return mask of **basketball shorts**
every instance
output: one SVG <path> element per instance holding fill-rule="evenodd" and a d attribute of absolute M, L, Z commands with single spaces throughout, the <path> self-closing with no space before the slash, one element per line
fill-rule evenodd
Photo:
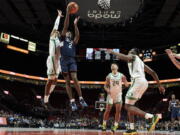
<path fill-rule="evenodd" d="M 114 104 L 122 103 L 122 93 L 119 93 L 114 101 L 113 99 L 108 93 L 107 98 L 106 100 L 107 104 L 113 105 Z"/>
<path fill-rule="evenodd" d="M 136 78 L 132 80 L 132 82 L 131 86 L 128 91 L 126 95 L 125 102 L 127 104 L 134 105 L 142 96 L 147 89 L 148 87 L 148 83 L 146 79 L 144 78 Z"/>
<path fill-rule="evenodd" d="M 61 60 L 60 64 L 61 62 L 61 68 L 63 73 L 74 72 L 78 71 L 77 70 L 77 66 L 76 61 L 74 57 L 61 57 L 60 62 Z"/>
<path fill-rule="evenodd" d="M 60 60 L 56 58 L 54 57 L 56 56 L 48 56 L 47 61 L 47 73 L 48 79 L 53 79 L 58 78 L 59 75 L 61 71 Z"/>
<path fill-rule="evenodd" d="M 174 107 L 171 112 L 171 118 L 177 119 L 176 118 L 180 117 L 180 108 L 178 108 Z"/>

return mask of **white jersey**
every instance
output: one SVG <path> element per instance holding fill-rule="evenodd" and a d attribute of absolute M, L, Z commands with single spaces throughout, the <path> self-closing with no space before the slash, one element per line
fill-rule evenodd
<path fill-rule="evenodd" d="M 135 60 L 131 62 L 128 62 L 129 73 L 130 73 L 132 79 L 139 78 L 145 78 L 144 63 L 136 54 L 135 56 Z"/>
<path fill-rule="evenodd" d="M 122 79 L 124 75 L 119 72 L 115 75 L 112 73 L 108 73 L 110 74 L 106 77 L 110 80 L 110 91 L 117 90 L 119 90 L 119 92 L 122 92 Z"/>
<path fill-rule="evenodd" d="M 111 92 L 110 96 L 108 93 L 107 99 L 107 103 L 109 104 L 118 103 L 122 103 L 122 79 L 124 75 L 122 73 L 118 72 L 115 76 L 113 73 L 109 73 L 109 76 L 108 74 L 107 79 L 109 79 L 110 83 L 110 92 L 111 90 L 110 94 Z"/>
<path fill-rule="evenodd" d="M 47 59 L 47 74 L 49 79 L 51 79 L 55 77 L 58 78 L 60 71 L 61 73 L 60 60 L 60 48 L 62 45 L 62 41 L 61 43 L 58 37 L 55 37 L 51 36 L 49 42 L 49 55 Z"/>
<path fill-rule="evenodd" d="M 62 44 L 59 39 L 58 37 L 50 37 L 49 44 L 49 56 L 55 56 L 57 58 L 61 57 L 60 56 L 60 48 L 62 45 Z"/>

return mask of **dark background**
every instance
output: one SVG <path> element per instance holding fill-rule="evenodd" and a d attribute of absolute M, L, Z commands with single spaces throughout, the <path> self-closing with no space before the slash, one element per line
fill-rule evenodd
<path fill-rule="evenodd" d="M 173 65 L 163 51 L 173 45 L 177 45 L 180 41 L 180 1 L 176 0 L 172 1 L 168 0 L 144 0 L 144 5 L 138 13 L 137 17 L 130 22 L 127 20 L 123 22 L 112 24 L 99 24 L 88 22 L 82 18 L 78 24 L 81 36 L 79 44 L 77 48 L 78 64 L 78 76 L 80 80 L 103 80 L 110 70 L 110 63 L 113 61 L 86 61 L 84 56 L 80 55 L 82 51 L 85 55 L 85 50 L 87 47 L 104 48 L 120 48 L 123 53 L 127 53 L 130 48 L 135 47 L 142 49 L 151 49 L 156 50 L 157 54 L 153 62 L 146 63 L 158 73 L 161 79 L 178 78 L 179 76 L 179 70 Z M 3 69 L 21 73 L 46 77 L 46 60 L 48 53 L 48 48 L 49 34 L 53 26 L 54 21 L 57 15 L 56 9 L 61 9 L 65 15 L 66 4 L 70 1 L 62 0 L 0 0 L 0 32 L 3 32 L 21 37 L 37 43 L 37 50 L 35 53 L 31 53 L 27 55 L 5 49 L 5 45 L 0 44 L 0 68 Z M 128 71 L 126 63 L 119 61 L 117 61 L 120 67 L 120 71 L 128 76 Z M 74 29 L 72 24 L 73 20 L 76 15 L 72 15 L 70 21 L 70 29 Z M 20 45 L 14 41 L 10 41 L 12 45 Z M 60 30 L 62 29 L 63 23 L 63 18 L 60 25 Z"/>

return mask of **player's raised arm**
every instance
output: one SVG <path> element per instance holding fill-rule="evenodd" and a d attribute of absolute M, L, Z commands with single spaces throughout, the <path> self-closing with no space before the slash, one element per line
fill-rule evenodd
<path fill-rule="evenodd" d="M 64 26 L 62 32 L 62 34 L 60 35 L 65 36 L 67 31 L 68 31 L 69 23 L 70 10 L 70 6 L 67 6 L 66 12 L 66 16 L 64 22 Z"/>
<path fill-rule="evenodd" d="M 74 21 L 75 35 L 74 40 L 74 44 L 77 44 L 79 40 L 80 36 L 79 30 L 77 25 L 80 18 L 81 17 L 76 17 Z"/>
<path fill-rule="evenodd" d="M 123 75 L 122 80 L 123 84 L 124 82 L 125 87 L 129 87 L 129 86 L 126 76 Z"/>
<path fill-rule="evenodd" d="M 174 56 L 171 50 L 170 49 L 166 49 L 165 51 L 168 55 L 173 64 L 180 70 L 180 62 L 175 59 L 175 57 L 178 58 L 176 57 L 178 56 Z M 177 57 L 179 58 L 179 56 Z"/>
<path fill-rule="evenodd" d="M 111 54 L 116 55 L 118 58 L 127 62 L 132 61 L 134 60 L 134 56 L 132 55 L 127 55 L 120 53 L 115 52 L 111 49 L 108 49 L 107 52 Z"/>
<path fill-rule="evenodd" d="M 110 91 L 110 81 L 108 77 L 106 77 L 106 79 L 104 87 L 105 90 L 109 95 Z"/>
<path fill-rule="evenodd" d="M 61 10 L 57 10 L 58 14 L 58 15 L 55 21 L 53 29 L 51 33 L 51 36 L 57 31 L 59 26 L 61 17 L 63 17 L 62 12 Z"/>
<path fill-rule="evenodd" d="M 178 59 L 180 59 L 180 54 L 173 54 L 174 57 Z"/>
<path fill-rule="evenodd" d="M 153 70 L 148 66 L 144 64 L 144 68 L 145 72 L 152 76 L 153 78 L 157 83 L 160 93 L 164 94 L 165 93 L 165 89 L 161 84 L 159 80 L 159 78 L 156 72 Z"/>

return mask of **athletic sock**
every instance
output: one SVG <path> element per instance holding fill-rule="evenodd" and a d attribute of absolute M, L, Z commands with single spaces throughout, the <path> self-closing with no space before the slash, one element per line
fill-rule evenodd
<path fill-rule="evenodd" d="M 71 99 L 70 101 L 71 103 L 76 101 L 74 100 L 76 99 Z"/>
<path fill-rule="evenodd" d="M 133 130 L 135 129 L 134 123 L 130 123 L 130 129 Z"/>
<path fill-rule="evenodd" d="M 103 125 L 106 125 L 106 122 L 108 121 L 104 120 L 103 121 Z"/>
<path fill-rule="evenodd" d="M 83 100 L 83 97 L 81 96 L 80 95 L 79 100 Z"/>
<path fill-rule="evenodd" d="M 153 118 L 154 115 L 149 113 L 146 113 L 145 115 L 145 119 L 149 119 Z"/>
<path fill-rule="evenodd" d="M 49 94 L 48 96 L 44 96 L 44 103 L 48 103 L 49 101 Z"/>
<path fill-rule="evenodd" d="M 114 122 L 114 126 L 118 127 L 116 126 L 118 126 L 118 122 Z"/>

